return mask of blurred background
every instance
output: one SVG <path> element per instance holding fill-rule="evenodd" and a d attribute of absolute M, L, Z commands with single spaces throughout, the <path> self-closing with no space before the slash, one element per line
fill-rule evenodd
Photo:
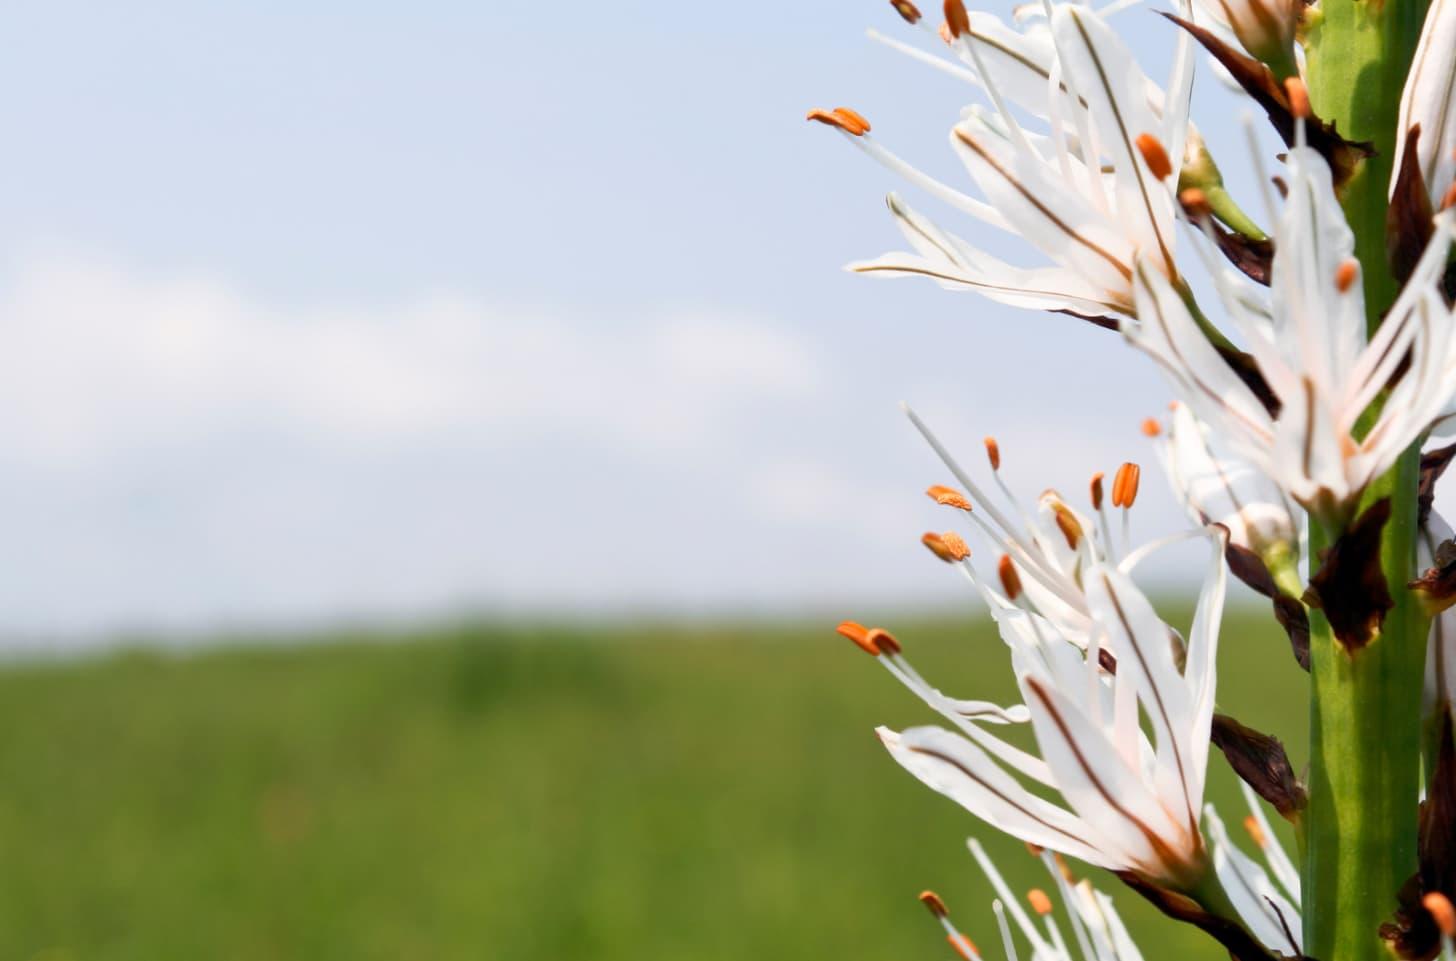
<path fill-rule="evenodd" d="M 842 616 L 895 627 L 958 696 L 1011 697 L 1012 681 L 975 601 L 916 541 L 947 521 L 920 492 L 947 479 L 896 408 L 907 399 L 977 466 L 982 435 L 1000 437 L 1008 481 L 1028 498 L 1053 485 L 1080 504 L 1089 474 L 1132 459 L 1148 463 L 1134 528 L 1151 537 L 1182 524 L 1137 425 L 1168 398 L 1155 373 L 1108 333 L 1065 316 L 1021 313 L 917 283 L 865 281 L 838 268 L 901 245 L 880 200 L 896 181 L 803 114 L 808 106 L 854 105 L 901 154 L 947 180 L 962 179 L 944 136 L 970 92 L 865 38 L 866 26 L 916 40 L 881 0 L 685 4 L 83 3 L 8 4 L 0 72 L 0 318 L 0 648 L 0 957 L 26 959 L 744 958 L 950 956 L 914 894 L 937 886 L 978 944 L 995 944 L 987 893 L 962 845 L 978 824 L 899 773 L 871 737 L 872 725 L 924 722 L 923 711 L 829 629 Z M 1301 680 L 1277 631 L 1242 594 L 1225 635 L 1224 705 L 1302 751 Z M 1235 112 L 1205 73 L 1196 100 L 1232 184 L 1248 184 Z M 1118 14 L 1154 77 L 1167 73 L 1173 29 L 1145 7 Z M 1201 561 L 1195 550 L 1149 572 L 1175 609 Z M 1197 938 L 1159 926 L 1143 949 L 1217 956 Z M 1023 851 L 996 846 L 1017 883 L 1045 883 Z M 968 237 L 1015 258 L 1004 239 L 960 223 Z M 1241 817 L 1221 767 L 1214 795 Z"/>

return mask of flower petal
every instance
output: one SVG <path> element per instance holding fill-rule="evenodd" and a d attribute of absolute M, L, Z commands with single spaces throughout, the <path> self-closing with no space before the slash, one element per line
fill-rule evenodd
<path fill-rule="evenodd" d="M 1150 170 L 1135 142 L 1140 135 L 1160 132 L 1164 126 L 1148 105 L 1148 82 L 1131 53 L 1106 23 L 1088 8 L 1073 4 L 1062 4 L 1053 11 L 1052 29 L 1067 84 L 1086 101 L 1116 173 L 1119 221 L 1129 230 L 1142 254 L 1157 261 L 1159 268 L 1170 276 L 1178 275 L 1173 256 L 1174 201 L 1171 186 L 1160 182 Z"/>
<path fill-rule="evenodd" d="M 1421 132 L 1417 153 L 1424 180 L 1433 201 L 1437 203 L 1456 177 L 1456 0 L 1431 0 L 1423 28 L 1401 98 L 1394 156 L 1402 156 L 1406 134 L 1413 125 L 1420 124 Z"/>
<path fill-rule="evenodd" d="M 1038 743 L 1055 776 L 1062 795 L 1094 835 L 1092 842 L 1103 854 L 1103 860 L 1135 868 L 1155 877 L 1166 877 L 1185 868 L 1196 854 L 1197 839 L 1175 824 L 1139 774 L 1128 766 L 1101 729 L 1094 725 L 1069 696 L 1033 674 L 1022 682 Z"/>
<path fill-rule="evenodd" d="M 1028 842 L 1056 850 L 1100 866 L 1116 864 L 1085 842 L 1086 830 L 1072 814 L 1030 793 L 976 746 L 954 733 L 938 727 L 916 727 L 897 733 L 883 727 L 876 730 L 882 742 L 901 765 L 928 786 L 951 799 L 997 829 Z"/>

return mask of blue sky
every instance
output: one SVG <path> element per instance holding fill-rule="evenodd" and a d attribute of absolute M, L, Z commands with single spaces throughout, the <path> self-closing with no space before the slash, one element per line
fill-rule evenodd
<path fill-rule="evenodd" d="M 183 631 L 479 610 L 531 615 L 832 611 L 865 618 L 964 598 L 916 543 L 920 532 L 946 521 L 919 492 L 944 478 L 895 408 L 909 399 L 976 461 L 982 434 L 1000 436 L 1010 480 L 1030 497 L 1048 485 L 1080 492 L 1089 473 L 1131 458 L 1148 462 L 1140 530 L 1156 535 L 1178 521 L 1136 425 L 1168 398 L 1152 370 L 1107 333 L 1062 316 L 1020 312 L 909 282 L 874 282 L 841 273 L 841 264 L 898 246 L 881 199 L 894 180 L 802 115 L 807 106 L 853 104 L 871 118 L 880 137 L 939 176 L 959 178 L 944 136 L 969 92 L 865 39 L 866 26 L 894 33 L 902 25 L 881 1 L 683 5 L 567 2 L 550 5 L 461 3 L 27 4 L 6 11 L 0 114 L 10 147 L 0 157 L 0 303 L 11 342 L 0 358 L 0 633 L 23 642 L 155 628 Z M 1172 29 L 1144 8 L 1119 15 L 1161 74 Z M 1206 134 L 1234 138 L 1226 105 Z"/>

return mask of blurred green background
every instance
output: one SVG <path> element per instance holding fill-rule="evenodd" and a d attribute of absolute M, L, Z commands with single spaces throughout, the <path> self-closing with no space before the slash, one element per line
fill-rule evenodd
<path fill-rule="evenodd" d="M 930 713 L 826 624 L 746 624 L 719 627 L 513 628 L 470 624 L 399 636 L 329 636 L 298 645 L 234 646 L 187 654 L 129 651 L 68 663 L 10 665 L 0 676 L 0 958 L 54 961 L 196 959 L 587 959 L 647 961 L 833 957 L 858 959 L 951 958 L 949 947 L 914 897 L 925 886 L 940 891 L 965 930 L 985 949 L 997 945 L 988 892 L 963 844 L 977 832 L 1020 887 L 1048 884 L 1032 858 L 899 770 L 874 740 L 872 726 L 928 723 Z M 1230 612 L 1221 651 L 1220 709 L 1285 738 L 1297 765 L 1305 760 L 1304 679 L 1263 611 Z M 1014 690 L 1003 648 L 982 618 L 897 625 L 914 663 L 951 695 L 1008 699 Z M 1116 895 L 1147 957 L 1221 958 L 1200 935 L 1162 921 L 1104 876 L 1097 883 Z M 1222 758 L 1213 752 L 1212 796 L 1235 828 L 1245 812 Z"/>

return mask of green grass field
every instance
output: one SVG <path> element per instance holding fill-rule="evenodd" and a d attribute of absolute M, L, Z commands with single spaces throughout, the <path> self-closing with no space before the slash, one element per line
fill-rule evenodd
<path fill-rule="evenodd" d="M 987 891 L 962 844 L 969 833 L 996 840 L 970 816 L 901 773 L 872 737 L 873 725 L 926 723 L 931 715 L 853 646 L 818 625 L 608 631 L 465 628 L 394 639 L 335 639 L 305 646 L 223 649 L 187 656 L 127 652 L 72 664 L 12 666 L 0 674 L 0 959 L 60 961 L 471 959 L 633 961 L 952 958 L 915 894 L 936 887 L 979 945 L 997 944 Z M 1230 616 L 1221 657 L 1221 709 L 1286 737 L 1297 764 L 1304 763 L 1304 681 L 1278 632 L 1261 616 Z M 941 622 L 899 630 L 918 666 L 954 695 L 1006 698 L 1013 688 L 1001 643 L 983 627 Z M 1149 911 L 1117 891 L 1148 958 L 1221 958 L 1197 933 L 1149 921 Z M 1020 845 L 995 840 L 1003 868 L 1027 885 L 1047 883 Z M 1242 815 L 1231 778 L 1215 751 L 1213 796 L 1235 824 Z"/>

